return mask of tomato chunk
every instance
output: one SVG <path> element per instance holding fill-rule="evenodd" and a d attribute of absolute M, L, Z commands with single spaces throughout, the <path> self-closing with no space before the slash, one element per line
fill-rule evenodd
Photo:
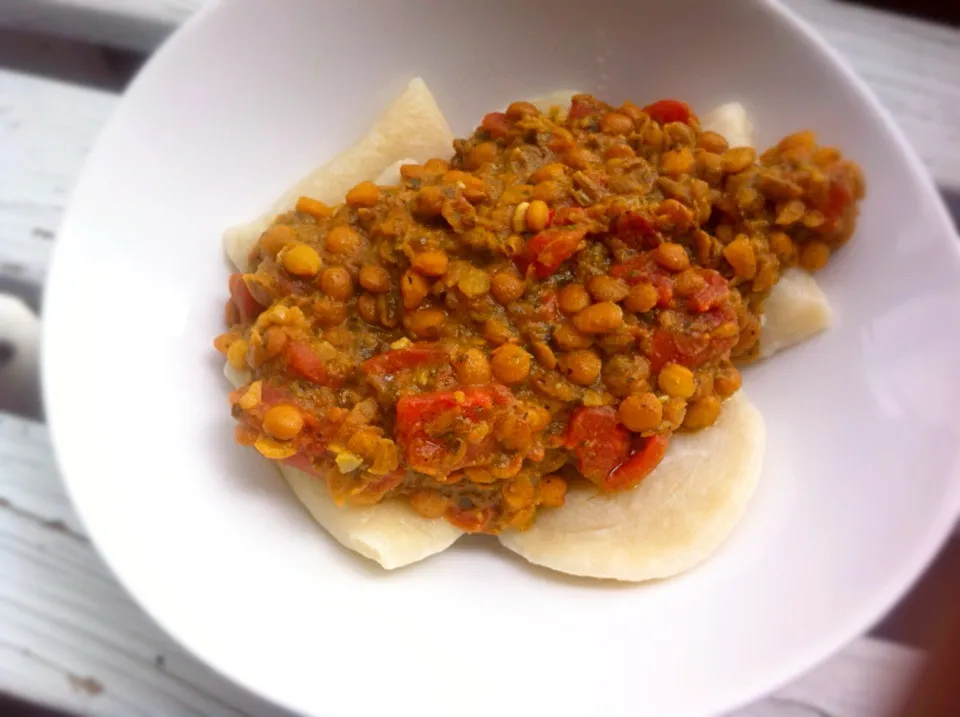
<path fill-rule="evenodd" d="M 577 468 L 584 477 L 602 488 L 613 470 L 622 463 L 628 456 L 630 445 L 630 432 L 618 423 L 616 410 L 608 405 L 600 407 L 579 407 L 572 413 L 565 437 L 565 445 L 572 450 L 577 460 Z"/>
<path fill-rule="evenodd" d="M 737 340 L 736 336 L 725 338 L 713 338 L 710 333 L 724 322 L 737 319 L 733 313 L 713 310 L 705 313 L 688 327 L 688 332 L 673 333 L 662 328 L 654 329 L 652 341 L 652 348 L 650 356 L 651 371 L 658 372 L 666 363 L 675 362 L 692 369 L 698 368 L 721 357 L 735 345 Z"/>
<path fill-rule="evenodd" d="M 446 517 L 448 521 L 466 532 L 472 533 L 481 532 L 488 532 L 488 527 L 494 517 L 494 510 L 492 506 L 482 508 L 460 509 L 456 505 L 447 510 Z"/>
<path fill-rule="evenodd" d="M 586 220 L 587 216 L 583 209 L 577 206 L 571 207 L 560 207 L 548 214 L 550 221 L 550 226 L 570 226 Z"/>
<path fill-rule="evenodd" d="M 406 475 L 406 470 L 402 468 L 398 469 L 367 484 L 362 492 L 353 497 L 353 502 L 365 505 L 369 505 L 380 501 L 384 495 L 398 486 L 404 479 Z"/>
<path fill-rule="evenodd" d="M 508 404 L 513 398 L 509 390 L 497 383 L 458 391 L 447 391 L 401 396 L 396 405 L 396 433 L 409 467 L 428 475 L 445 476 L 457 470 L 487 462 L 492 455 L 494 444 L 489 431 L 484 439 L 473 443 L 463 440 L 459 434 L 482 422 L 491 420 L 491 408 Z M 450 429 L 433 431 L 432 428 L 440 425 Z"/>
<path fill-rule="evenodd" d="M 678 356 L 678 352 L 674 343 L 672 334 L 664 329 L 659 328 L 654 330 L 652 341 L 652 349 L 649 356 L 650 364 L 650 370 L 655 373 L 660 371 L 661 368 L 668 363 L 677 361 Z"/>
<path fill-rule="evenodd" d="M 510 129 L 510 123 L 504 112 L 493 112 L 486 114 L 481 123 L 481 128 L 490 134 L 491 137 L 498 139 L 506 137 Z"/>
<path fill-rule="evenodd" d="M 446 360 L 447 356 L 442 348 L 434 344 L 424 342 L 413 344 L 403 349 L 393 349 L 374 356 L 362 363 L 362 369 L 365 375 L 390 375 L 406 369 L 440 364 Z"/>
<path fill-rule="evenodd" d="M 629 246 L 636 249 L 650 249 L 654 248 L 650 241 L 656 234 L 655 224 L 649 218 L 638 212 L 627 212 L 617 217 L 612 232 L 616 237 L 622 240 Z"/>
<path fill-rule="evenodd" d="M 329 381 L 329 375 L 325 366 L 308 343 L 301 341 L 289 341 L 285 353 L 289 372 L 298 377 L 320 385 L 326 385 Z"/>
<path fill-rule="evenodd" d="M 655 436 L 637 441 L 638 447 L 631 452 L 630 432 L 618 423 L 616 412 L 611 406 L 597 407 L 582 407 L 574 411 L 565 438 L 566 447 L 572 449 L 577 459 L 577 468 L 583 476 L 605 491 L 623 490 L 633 487 L 649 474 L 662 461 L 669 442 L 669 436 Z"/>
<path fill-rule="evenodd" d="M 615 491 L 633 488 L 651 473 L 661 462 L 669 445 L 670 435 L 655 435 L 648 438 L 642 439 L 640 447 L 633 452 L 628 459 L 615 469 L 609 476 L 602 487 L 606 490 Z"/>
<path fill-rule="evenodd" d="M 703 269 L 699 272 L 706 282 L 705 287 L 689 298 L 689 307 L 698 312 L 705 312 L 720 306 L 729 296 L 729 284 L 719 272 L 708 269 Z"/>
<path fill-rule="evenodd" d="M 826 201 L 822 206 L 821 210 L 825 218 L 823 229 L 827 231 L 834 231 L 843 215 L 848 209 L 854 201 L 852 191 L 835 179 L 830 184 Z"/>
<path fill-rule="evenodd" d="M 571 120 L 581 119 L 590 115 L 599 113 L 602 109 L 597 100 L 589 95 L 576 95 L 572 99 L 568 117 Z"/>
<path fill-rule="evenodd" d="M 235 273 L 230 276 L 228 285 L 232 301 L 237 308 L 242 322 L 247 323 L 252 322 L 265 309 L 262 305 L 258 303 L 250 292 L 240 273 Z"/>
<path fill-rule="evenodd" d="M 530 258 L 530 264 L 538 278 L 546 278 L 555 272 L 563 262 L 578 252 L 587 230 L 585 228 L 567 229 L 554 227 L 542 231 L 533 237 L 527 244 L 527 252 Z"/>
<path fill-rule="evenodd" d="M 621 264 L 614 265 L 610 271 L 611 276 L 623 279 L 627 284 L 632 285 L 643 283 L 648 283 L 654 286 L 658 293 L 658 306 L 669 309 L 673 304 L 673 282 L 656 264 L 649 256 L 631 260 Z"/>
<path fill-rule="evenodd" d="M 653 103 L 645 107 L 644 110 L 651 118 L 660 123 L 679 122 L 688 122 L 691 116 L 691 112 L 689 106 L 685 103 L 675 100 L 665 99 Z"/>

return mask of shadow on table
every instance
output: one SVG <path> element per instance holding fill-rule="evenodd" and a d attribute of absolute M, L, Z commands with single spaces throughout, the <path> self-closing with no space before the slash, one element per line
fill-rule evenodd
<path fill-rule="evenodd" d="M 874 7 L 880 9 L 918 17 L 931 21 L 960 26 L 960 3 L 941 0 L 842 0 L 848 4 Z"/>
<path fill-rule="evenodd" d="M 0 715 L 7 717 L 71 717 L 71 713 L 61 711 L 18 700 L 5 693 L 0 693 Z"/>

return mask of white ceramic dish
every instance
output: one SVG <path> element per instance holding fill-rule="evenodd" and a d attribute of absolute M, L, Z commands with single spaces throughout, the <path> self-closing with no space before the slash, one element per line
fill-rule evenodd
<path fill-rule="evenodd" d="M 960 508 L 959 328 L 960 260 L 946 213 L 908 144 L 866 89 L 815 36 L 776 6 L 758 0 L 729 3 L 564 0 L 558 3 L 382 1 L 363 4 L 242 0 L 212 4 L 161 50 L 134 84 L 90 158 L 58 240 L 45 307 L 44 374 L 48 414 L 68 489 L 100 549 L 125 585 L 162 625 L 205 660 L 247 687 L 303 713 L 343 717 L 400 712 L 423 715 L 707 715 L 734 707 L 796 676 L 874 622 L 917 576 L 946 535 Z M 748 387 L 769 423 L 768 457 L 758 494 L 737 533 L 712 561 L 677 580 L 636 587 L 564 579 L 533 568 L 486 540 L 464 540 L 444 555 L 389 574 L 340 548 L 314 525 L 271 469 L 234 444 L 218 357 L 209 346 L 220 325 L 227 273 L 219 237 L 224 227 L 253 216 L 289 183 L 356 138 L 413 75 L 424 75 L 458 134 L 468 133 L 487 110 L 558 88 L 579 87 L 615 101 L 681 97 L 702 111 L 730 98 L 746 102 L 763 147 L 792 129 L 814 128 L 862 164 L 870 183 L 858 235 L 821 277 L 841 319 L 834 331 L 748 372 Z"/>

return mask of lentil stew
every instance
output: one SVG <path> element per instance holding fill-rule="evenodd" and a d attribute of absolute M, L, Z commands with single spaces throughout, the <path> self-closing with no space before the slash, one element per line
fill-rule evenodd
<path fill-rule="evenodd" d="M 860 169 L 833 148 L 817 146 L 812 132 L 793 134 L 761 154 L 703 130 L 687 104 L 672 100 L 615 108 L 587 95 L 576 95 L 569 107 L 542 112 L 526 101 L 487 115 L 471 137 L 454 142 L 454 157 L 401 167 L 402 183 L 392 188 L 362 181 L 335 208 L 304 196 L 263 233 L 250 256 L 251 271 L 230 276 L 225 332 L 214 341 L 231 366 L 251 378 L 230 395 L 238 442 L 323 479 L 338 505 L 371 505 L 389 497 L 406 500 L 424 518 L 444 518 L 467 531 L 492 533 L 529 527 L 540 509 L 561 507 L 569 483 L 587 480 L 602 491 L 630 490 L 658 466 L 675 432 L 709 428 L 742 383 L 738 366 L 757 357 L 764 301 L 786 267 L 819 271 L 853 233 L 864 184 Z"/>

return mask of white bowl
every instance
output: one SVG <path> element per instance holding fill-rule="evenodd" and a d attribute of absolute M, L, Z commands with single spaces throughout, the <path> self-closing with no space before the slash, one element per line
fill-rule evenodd
<path fill-rule="evenodd" d="M 212 4 L 159 51 L 132 87 L 88 162 L 58 239 L 46 302 L 44 361 L 47 411 L 68 488 L 96 543 L 127 588 L 170 633 L 227 676 L 302 713 L 347 717 L 398 712 L 422 715 L 706 715 L 749 701 L 804 671 L 873 623 L 914 580 L 949 532 L 960 506 L 960 386 L 955 371 L 960 362 L 960 260 L 946 212 L 906 140 L 863 85 L 818 38 L 785 11 L 767 2 L 580 0 L 546 3 L 409 0 L 354 3 L 241 0 Z M 680 97 L 701 111 L 734 98 L 747 104 L 763 147 L 790 131 L 811 127 L 863 165 L 870 186 L 856 237 L 821 276 L 841 321 L 834 330 L 747 373 L 747 387 L 769 422 L 768 458 L 758 492 L 739 530 L 713 560 L 678 579 L 638 587 L 565 579 L 532 567 L 483 539 L 463 540 L 448 553 L 390 574 L 344 551 L 315 526 L 271 469 L 234 444 L 213 336 L 219 332 L 227 275 L 219 238 L 224 226 L 253 217 L 290 182 L 355 139 L 415 74 L 424 76 L 459 135 L 471 132 L 484 112 L 561 87 L 592 91 L 615 102 Z"/>

